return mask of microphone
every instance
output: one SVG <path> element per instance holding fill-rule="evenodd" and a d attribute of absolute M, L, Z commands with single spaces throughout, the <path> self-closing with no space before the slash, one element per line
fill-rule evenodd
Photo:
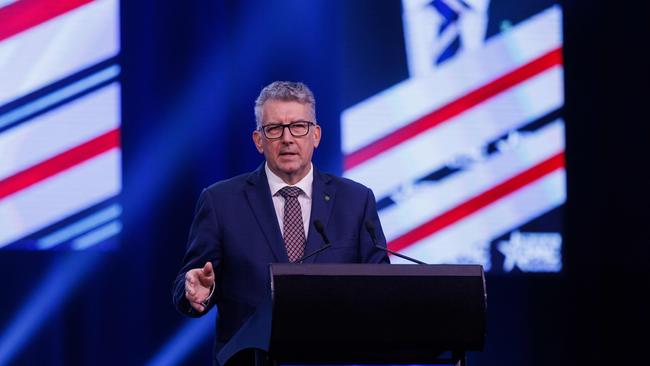
<path fill-rule="evenodd" d="M 428 264 L 418 260 L 396 252 L 389 249 L 378 244 L 374 225 L 370 219 L 365 222 L 365 227 L 371 238 L 375 247 L 381 250 L 396 256 L 418 264 L 425 265 Z"/>
<path fill-rule="evenodd" d="M 320 220 L 316 219 L 313 223 L 314 226 L 322 238 L 325 244 L 325 245 L 322 246 L 317 250 L 309 254 L 304 256 L 297 261 L 295 262 L 301 263 L 305 260 L 331 247 L 330 241 L 325 233 L 323 224 Z"/>

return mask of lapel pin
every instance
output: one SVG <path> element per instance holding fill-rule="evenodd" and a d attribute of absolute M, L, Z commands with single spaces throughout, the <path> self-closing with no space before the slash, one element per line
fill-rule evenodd
<path fill-rule="evenodd" d="M 330 200 L 330 196 L 326 194 L 324 197 L 325 201 L 329 201 Z"/>

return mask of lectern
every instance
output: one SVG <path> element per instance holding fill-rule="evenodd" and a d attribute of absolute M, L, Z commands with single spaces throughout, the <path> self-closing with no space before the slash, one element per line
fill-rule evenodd
<path fill-rule="evenodd" d="M 401 265 L 379 264 L 270 264 L 272 298 L 259 306 L 257 311 L 218 355 L 221 362 L 242 349 L 251 348 L 266 351 L 265 361 L 274 364 L 391 364 L 408 363 L 465 365 L 465 351 L 482 351 L 485 338 L 486 297 L 483 268 L 478 265 Z"/>

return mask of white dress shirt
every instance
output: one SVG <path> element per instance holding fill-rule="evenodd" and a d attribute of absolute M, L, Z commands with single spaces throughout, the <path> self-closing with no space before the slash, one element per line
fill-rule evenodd
<path fill-rule="evenodd" d="M 309 230 L 309 222 L 311 210 L 313 174 L 313 164 L 310 164 L 310 169 L 307 175 L 301 180 L 294 185 L 289 185 L 283 181 L 280 177 L 273 173 L 268 166 L 268 163 L 265 163 L 265 170 L 272 197 L 273 203 L 281 232 L 284 236 L 284 229 L 283 224 L 285 199 L 277 192 L 286 186 L 294 186 L 300 188 L 303 192 L 297 197 L 300 204 L 305 234 L 305 238 L 307 238 Z"/>

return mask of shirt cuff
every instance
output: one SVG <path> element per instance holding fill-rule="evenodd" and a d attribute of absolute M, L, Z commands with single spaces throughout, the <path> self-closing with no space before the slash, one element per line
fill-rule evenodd
<path fill-rule="evenodd" d="M 211 287 L 211 290 L 209 295 L 208 296 L 202 303 L 203 306 L 207 307 L 210 302 L 211 299 L 214 293 L 216 287 L 214 283 L 213 284 Z"/>

